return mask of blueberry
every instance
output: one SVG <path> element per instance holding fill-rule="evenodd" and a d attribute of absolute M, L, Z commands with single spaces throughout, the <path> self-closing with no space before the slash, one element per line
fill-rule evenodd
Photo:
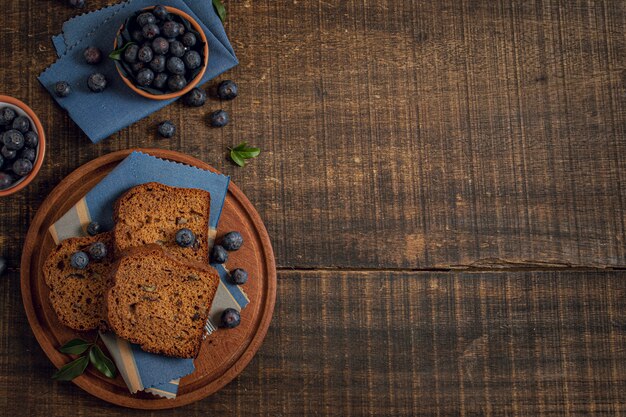
<path fill-rule="evenodd" d="M 195 51 L 191 50 L 185 53 L 182 59 L 186 67 L 191 70 L 195 69 L 201 66 L 202 64 L 202 59 L 199 53 Z"/>
<path fill-rule="evenodd" d="M 145 68 L 145 64 L 142 62 L 137 62 L 133 64 L 131 64 L 131 70 L 134 72 L 132 73 L 137 73 L 143 69 Z"/>
<path fill-rule="evenodd" d="M 176 57 L 182 57 L 185 53 L 187 49 L 185 47 L 180 41 L 175 40 L 170 42 L 169 50 L 170 54 Z"/>
<path fill-rule="evenodd" d="M 170 121 L 165 121 L 161 123 L 160 123 L 158 127 L 158 131 L 159 135 L 165 138 L 169 138 L 173 137 L 176 131 L 176 128 L 174 124 Z M 188 229 L 180 229 L 179 233 L 185 230 L 189 230 L 189 232 L 192 232 Z M 178 243 L 178 233 L 176 238 Z"/>
<path fill-rule="evenodd" d="M 221 244 L 226 250 L 231 251 L 235 251 L 241 248 L 243 244 L 243 237 L 239 232 L 235 231 L 231 231 L 224 235 L 221 240 Z"/>
<path fill-rule="evenodd" d="M 21 132 L 21 133 L 25 133 L 29 131 L 31 127 L 30 122 L 28 118 L 24 116 L 18 116 L 18 117 L 14 119 L 12 124 L 12 128 Z"/>
<path fill-rule="evenodd" d="M 24 137 L 22 133 L 17 130 L 13 129 L 5 132 L 2 137 L 3 142 L 6 147 L 10 150 L 17 150 L 21 149 L 24 145 Z"/>
<path fill-rule="evenodd" d="M 85 49 L 83 53 L 84 58 L 87 63 L 93 65 L 98 64 L 101 62 L 102 58 L 102 54 L 100 50 L 96 47 L 90 46 Z"/>
<path fill-rule="evenodd" d="M 188 105 L 192 106 L 197 107 L 204 105 L 206 101 L 207 96 L 205 91 L 201 89 L 196 87 L 194 88 L 188 93 L 184 96 L 184 102 Z"/>
<path fill-rule="evenodd" d="M 138 29 L 132 30 L 131 37 L 135 42 L 140 43 L 144 41 L 145 40 L 142 30 Z"/>
<path fill-rule="evenodd" d="M 149 46 L 144 46 L 140 48 L 138 52 L 137 57 L 140 62 L 146 63 L 150 62 L 153 58 L 154 54 L 152 48 Z"/>
<path fill-rule="evenodd" d="M 89 263 L 89 259 L 88 255 L 84 252 L 83 251 L 79 251 L 72 254 L 70 263 L 73 268 L 80 269 L 85 269 Z"/>
<path fill-rule="evenodd" d="M 32 162 L 27 159 L 21 158 L 23 159 L 18 159 L 13 163 L 12 168 L 14 173 L 19 176 L 25 176 L 31 172 L 33 168 Z"/>
<path fill-rule="evenodd" d="M 36 150 L 32 148 L 24 148 L 21 153 L 21 158 L 28 160 L 31 162 L 34 162 L 36 158 Z"/>
<path fill-rule="evenodd" d="M 229 100 L 234 99 L 238 94 L 238 89 L 237 85 L 234 81 L 230 80 L 226 80 L 221 82 L 218 86 L 217 90 L 217 94 L 220 99 Z"/>
<path fill-rule="evenodd" d="M 163 35 L 169 38 L 174 38 L 180 35 L 180 26 L 177 22 L 171 21 L 166 21 L 162 26 L 162 31 Z"/>
<path fill-rule="evenodd" d="M 179 27 L 179 36 L 183 36 L 185 34 L 186 30 L 184 25 L 179 23 L 178 25 Z"/>
<path fill-rule="evenodd" d="M 193 245 L 195 241 L 195 235 L 190 229 L 186 228 L 181 228 L 176 234 L 176 243 L 180 246 L 185 248 L 189 247 Z"/>
<path fill-rule="evenodd" d="M 96 243 L 91 244 L 88 249 L 89 254 L 93 260 L 101 260 L 105 258 L 107 254 L 107 248 L 105 244 L 101 242 L 94 242 Z"/>
<path fill-rule="evenodd" d="M 187 84 L 187 82 L 183 75 L 174 75 L 168 78 L 168 88 L 173 91 L 178 91 L 183 89 Z"/>
<path fill-rule="evenodd" d="M 184 46 L 188 47 L 192 47 L 197 43 L 197 39 L 194 33 L 190 32 L 187 32 L 182 38 L 182 42 Z"/>
<path fill-rule="evenodd" d="M 166 59 L 164 55 L 156 55 L 149 64 L 149 66 L 154 72 L 159 73 L 164 71 L 165 67 Z"/>
<path fill-rule="evenodd" d="M 154 78 L 154 73 L 151 69 L 147 68 L 145 68 L 140 70 L 137 74 L 136 79 L 138 85 L 143 86 L 148 86 L 153 82 Z"/>
<path fill-rule="evenodd" d="M 67 97 L 71 92 L 71 88 L 68 82 L 64 81 L 59 81 L 55 83 L 54 93 L 55 92 L 56 97 Z"/>
<path fill-rule="evenodd" d="M 37 133 L 31 130 L 31 131 L 26 132 L 26 134 L 24 134 L 25 146 L 31 148 L 36 148 L 38 145 L 38 141 L 39 139 Z"/>
<path fill-rule="evenodd" d="M 137 24 L 142 27 L 143 27 L 149 24 L 155 24 L 156 22 L 156 18 L 152 13 L 148 12 L 144 12 L 144 13 L 139 14 L 136 19 Z"/>
<path fill-rule="evenodd" d="M 212 250 L 211 253 L 211 262 L 221 264 L 225 263 L 228 259 L 228 252 L 220 245 L 214 245 Z"/>
<path fill-rule="evenodd" d="M 5 146 L 3 146 L 0 152 L 5 159 L 11 160 L 15 158 L 17 153 L 17 152 L 18 151 L 9 149 Z"/>
<path fill-rule="evenodd" d="M 155 24 L 148 24 L 142 27 L 142 33 L 145 39 L 152 39 L 156 37 L 160 34 L 160 30 L 158 26 Z"/>
<path fill-rule="evenodd" d="M 152 11 L 152 12 L 158 19 L 163 20 L 168 20 L 169 16 L 169 14 L 167 10 L 164 6 L 160 5 L 156 5 Z"/>
<path fill-rule="evenodd" d="M 0 126 L 3 126 L 11 124 L 15 118 L 17 116 L 15 111 L 11 108 L 9 107 L 5 107 L 1 109 L 0 110 Z"/>
<path fill-rule="evenodd" d="M 154 87 L 161 90 L 165 89 L 166 85 L 167 85 L 168 77 L 164 72 L 161 72 L 156 75 L 154 80 L 152 84 L 153 86 Z"/>
<path fill-rule="evenodd" d="M 68 0 L 68 3 L 71 7 L 76 8 L 84 8 L 85 6 L 85 0 Z"/>
<path fill-rule="evenodd" d="M 230 275 L 230 278 L 233 283 L 237 285 L 241 285 L 245 284 L 248 280 L 248 273 L 244 270 L 240 268 L 236 268 L 238 269 L 233 270 Z"/>
<path fill-rule="evenodd" d="M 168 52 L 169 48 L 169 43 L 165 38 L 161 37 L 156 37 L 152 42 L 152 48 L 155 54 L 165 54 Z"/>
<path fill-rule="evenodd" d="M 0 168 L 2 168 L 2 166 L 4 163 L 4 158 L 0 153 Z"/>
<path fill-rule="evenodd" d="M 228 124 L 229 120 L 229 116 L 227 112 L 223 110 L 219 110 L 210 114 L 210 122 L 211 126 L 216 127 L 222 127 Z"/>
<path fill-rule="evenodd" d="M 7 263 L 5 258 L 4 257 L 0 257 L 0 275 L 1 275 L 6 271 L 7 267 Z"/>
<path fill-rule="evenodd" d="M 175 57 L 172 57 L 168 58 L 167 63 L 166 65 L 169 72 L 173 74 L 179 75 L 183 75 L 185 72 L 185 65 L 183 61 L 179 58 L 174 56 Z"/>
<path fill-rule="evenodd" d="M 231 329 L 237 327 L 240 323 L 241 320 L 240 313 L 236 310 L 232 308 L 228 308 L 223 311 L 221 318 L 221 326 L 225 328 Z"/>
<path fill-rule="evenodd" d="M 105 90 L 107 85 L 107 81 L 104 75 L 100 73 L 94 73 L 89 76 L 88 81 L 88 85 L 89 89 L 93 92 L 99 93 Z"/>
<path fill-rule="evenodd" d="M 94 236 L 100 233 L 100 231 L 101 227 L 100 227 L 99 223 L 95 222 L 90 222 L 87 227 L 87 232 L 90 236 Z"/>
<path fill-rule="evenodd" d="M 12 176 L 7 173 L 3 172 L 0 172 L 0 189 L 5 189 L 11 186 L 13 182 L 13 180 Z"/>
<path fill-rule="evenodd" d="M 124 57 L 123 55 L 124 61 L 125 61 L 132 64 L 133 63 L 137 62 L 138 53 L 139 49 L 139 45 L 134 44 L 127 47 L 124 52 Z"/>

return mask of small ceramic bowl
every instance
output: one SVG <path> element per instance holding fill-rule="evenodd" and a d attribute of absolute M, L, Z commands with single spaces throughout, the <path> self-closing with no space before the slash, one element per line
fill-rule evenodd
<path fill-rule="evenodd" d="M 193 18 L 183 11 L 173 7 L 165 6 L 166 10 L 171 14 L 177 15 L 188 21 L 195 30 L 199 33 L 201 40 L 204 44 L 203 55 L 204 59 L 202 68 L 195 78 L 188 83 L 186 87 L 176 92 L 160 94 L 152 94 L 135 86 L 132 80 L 127 77 L 120 69 L 120 66 L 118 62 L 115 63 L 118 73 L 126 85 L 139 95 L 156 100 L 166 100 L 182 96 L 194 88 L 202 78 L 206 70 L 208 64 L 209 52 L 207 39 L 205 34 L 200 26 Z M 123 25 L 118 31 L 113 44 L 114 50 L 118 48 L 117 40 L 123 28 Z M 152 10 L 154 6 L 142 9 L 147 11 Z"/>
<path fill-rule="evenodd" d="M 37 175 L 43 163 L 45 152 L 46 140 L 44 131 L 40 121 L 31 108 L 21 101 L 12 97 L 0 95 L 0 108 L 7 107 L 13 108 L 19 116 L 25 116 L 30 120 L 31 124 L 38 136 L 39 141 L 36 158 L 34 162 L 32 171 L 27 175 L 16 182 L 11 187 L 1 190 L 0 191 L 0 197 L 8 196 L 17 192 L 26 187 Z"/>

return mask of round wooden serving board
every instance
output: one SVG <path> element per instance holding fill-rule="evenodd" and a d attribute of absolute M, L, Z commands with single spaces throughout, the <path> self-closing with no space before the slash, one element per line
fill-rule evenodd
<path fill-rule="evenodd" d="M 89 367 L 85 374 L 73 380 L 77 385 L 93 395 L 109 402 L 123 406 L 141 409 L 162 409 L 182 406 L 194 402 L 214 393 L 235 378 L 251 360 L 261 345 L 270 323 L 274 307 L 276 292 L 276 273 L 273 252 L 267 232 L 257 212 L 242 192 L 231 182 L 219 224 L 218 238 L 230 229 L 242 232 L 245 243 L 241 249 L 230 254 L 227 266 L 245 268 L 252 278 L 243 287 L 251 302 L 242 312 L 242 322 L 237 328 L 230 330 L 219 329 L 204 341 L 199 355 L 195 361 L 196 371 L 181 380 L 177 399 L 166 399 L 145 393 L 130 394 L 122 378 L 108 379 Z M 39 343 L 51 361 L 58 368 L 69 362 L 72 358 L 59 352 L 58 348 L 71 339 L 79 336 L 93 341 L 96 332 L 80 334 L 60 324 L 48 301 L 48 289 L 44 282 L 42 268 L 48 254 L 55 245 L 47 228 L 66 212 L 133 150 L 125 150 L 102 156 L 78 168 L 60 183 L 46 199 L 38 211 L 27 234 L 21 261 L 21 286 L 23 301 L 29 322 Z M 195 158 L 173 151 L 154 149 L 136 149 L 154 156 L 217 172 L 214 168 Z"/>

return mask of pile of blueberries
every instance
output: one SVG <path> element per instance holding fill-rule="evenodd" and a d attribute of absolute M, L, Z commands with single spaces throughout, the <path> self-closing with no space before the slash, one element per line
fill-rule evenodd
<path fill-rule="evenodd" d="M 39 137 L 27 116 L 19 115 L 12 107 L 2 107 L 0 110 L 0 135 L 2 142 L 2 147 L 0 153 L 0 189 L 5 189 L 10 187 L 32 171 L 37 155 L 39 141 Z"/>

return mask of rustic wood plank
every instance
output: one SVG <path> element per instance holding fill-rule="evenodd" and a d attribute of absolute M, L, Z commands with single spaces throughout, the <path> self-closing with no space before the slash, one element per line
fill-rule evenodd
<path fill-rule="evenodd" d="M 229 173 L 256 204 L 273 237 L 279 265 L 302 267 L 333 266 L 341 267 L 442 268 L 476 265 L 545 264 L 626 267 L 625 225 L 626 82 L 626 8 L 621 1 L 557 0 L 505 1 L 308 1 L 227 1 L 230 14 L 226 26 L 242 64 L 222 78 L 233 78 L 240 84 L 241 96 L 230 103 L 211 102 L 202 109 L 191 111 L 180 104 L 170 106 L 94 147 L 46 94 L 34 77 L 55 59 L 49 39 L 74 12 L 59 1 L 45 4 L 31 0 L 7 4 L 0 18 L 0 80 L 3 91 L 26 101 L 39 113 L 51 139 L 48 157 L 37 181 L 21 194 L 3 200 L 0 215 L 3 248 L 16 261 L 28 222 L 45 195 L 71 170 L 101 154 L 134 146 L 160 147 L 188 152 Z M 264 155 L 242 170 L 225 160 L 226 147 L 246 140 L 262 146 Z M 220 106 L 231 112 L 233 123 L 225 129 L 209 129 L 205 115 Z M 180 128 L 173 140 L 159 140 L 154 127 L 162 119 L 172 119 Z M 107 4 L 102 0 L 88 2 L 91 9 Z M 381 244 L 394 250 L 378 250 Z"/>
<path fill-rule="evenodd" d="M 512 272 L 506 273 L 280 272 L 276 312 L 265 343 L 253 361 L 234 382 L 215 395 L 190 406 L 171 412 L 167 415 L 290 416 L 315 415 L 374 416 L 489 415 L 493 416 L 622 415 L 626 410 L 626 304 L 626 272 Z M 0 404 L 8 415 L 66 415 L 115 416 L 141 414 L 107 405 L 70 384 L 54 383 L 48 377 L 54 371 L 30 332 L 21 304 L 16 273 L 0 281 Z"/>

